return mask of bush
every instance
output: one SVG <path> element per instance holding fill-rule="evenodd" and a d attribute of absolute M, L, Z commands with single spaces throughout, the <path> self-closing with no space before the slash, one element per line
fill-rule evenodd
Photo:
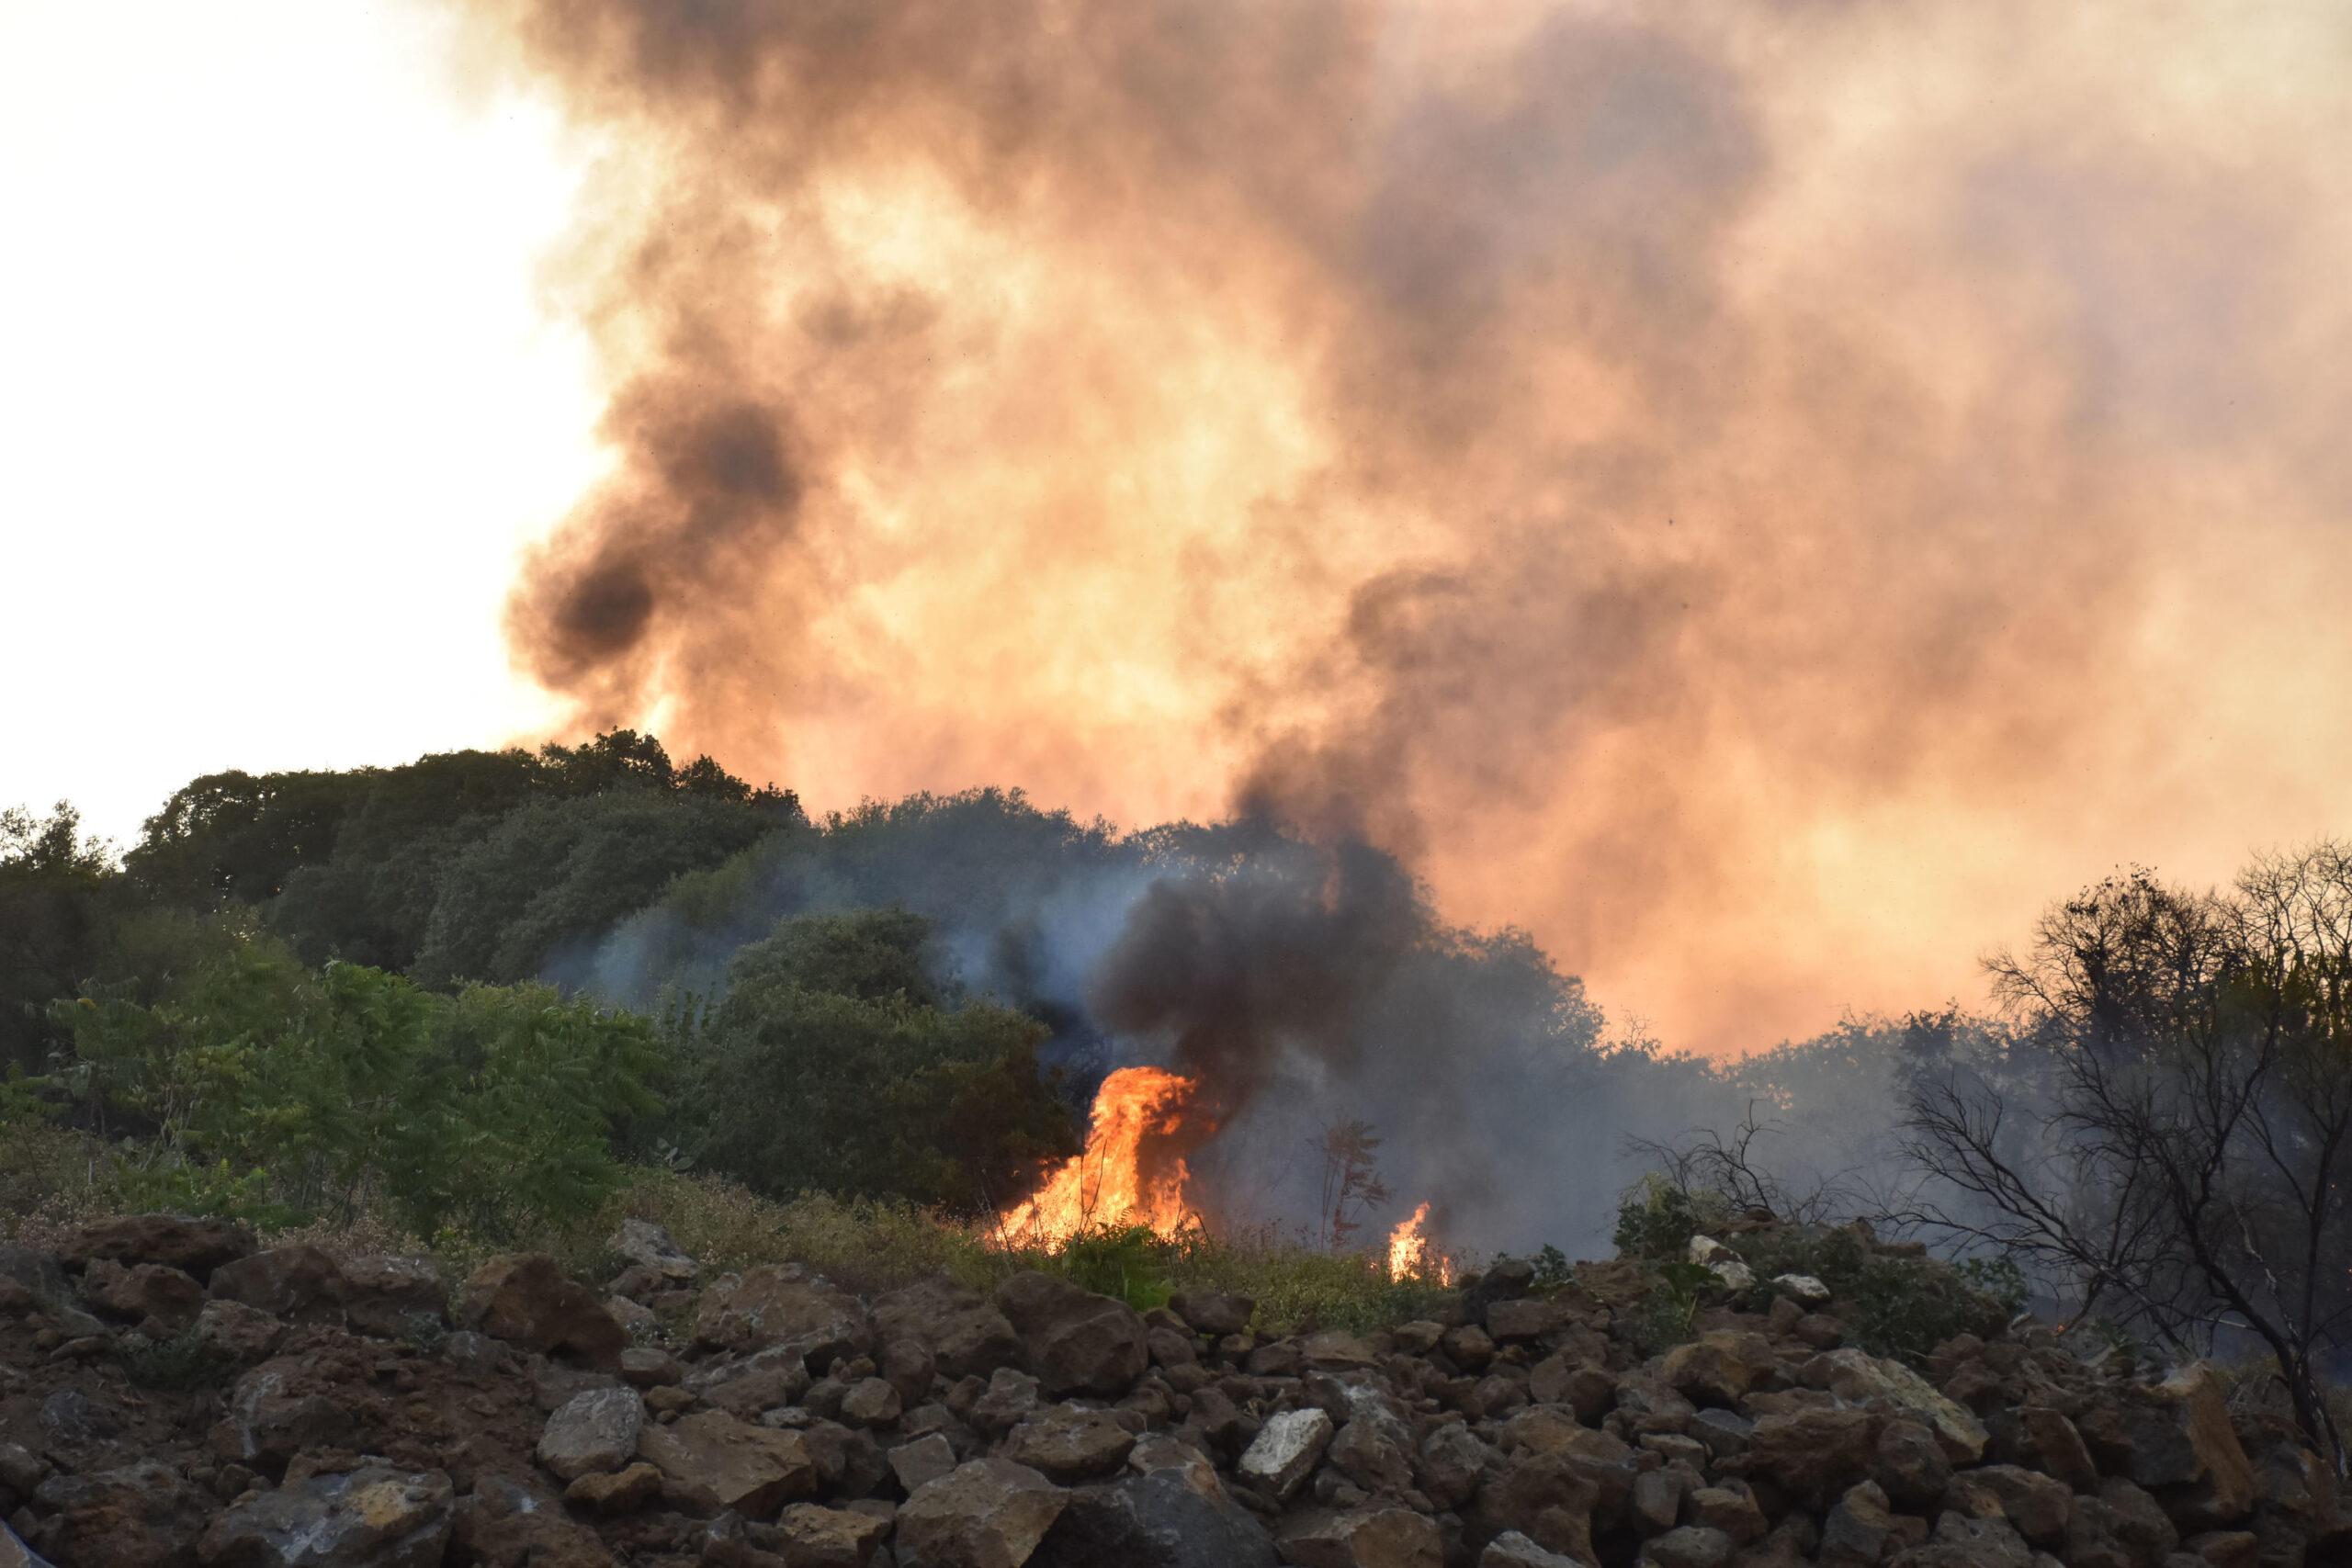
<path fill-rule="evenodd" d="M 1773 1292 L 1770 1280 L 1783 1273 L 1811 1274 L 1831 1289 L 1851 1342 L 1876 1355 L 1921 1361 L 1940 1342 L 1964 1333 L 1986 1336 L 1996 1333 L 2023 1307 L 2028 1289 L 2021 1272 L 2007 1258 L 1964 1260 L 1959 1264 L 1881 1252 L 1854 1227 L 1781 1227 L 1730 1236 L 1726 1242 L 1756 1273 L 1758 1280 L 1741 1303 L 1754 1311 L 1769 1306 Z"/>
<path fill-rule="evenodd" d="M 1717 1229 L 1730 1215 L 1729 1204 L 1713 1192 L 1681 1189 L 1654 1173 L 1647 1176 L 1621 1200 L 1613 1242 L 1620 1256 L 1659 1264 L 1683 1260 L 1692 1236 Z"/>

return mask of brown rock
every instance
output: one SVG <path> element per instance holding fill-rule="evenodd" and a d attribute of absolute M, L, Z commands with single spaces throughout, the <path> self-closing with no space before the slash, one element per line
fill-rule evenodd
<path fill-rule="evenodd" d="M 1019 1337 L 1023 1364 L 1053 1398 L 1084 1393 L 1111 1398 L 1125 1393 L 1143 1374 L 1148 1365 L 1145 1326 L 1139 1315 L 1121 1302 L 1086 1292 L 1065 1280 L 1035 1272 L 1022 1272 L 1005 1280 L 996 1292 L 996 1303 Z"/>
<path fill-rule="evenodd" d="M 81 1267 L 99 1258 L 125 1264 L 153 1263 L 178 1269 L 203 1280 L 219 1266 L 253 1253 L 256 1245 L 250 1226 L 221 1219 L 153 1213 L 109 1217 L 85 1225 L 66 1239 L 59 1253 L 68 1263 Z"/>
<path fill-rule="evenodd" d="M 342 1319 L 340 1272 L 333 1258 L 321 1248 L 306 1244 L 295 1244 L 245 1256 L 215 1268 L 208 1284 L 213 1299 L 233 1301 L 293 1323 L 339 1323 Z"/>
<path fill-rule="evenodd" d="M 1664 1356 L 1659 1371 L 1664 1382 L 1698 1404 L 1736 1406 L 1749 1389 L 1779 1370 L 1770 1341 L 1753 1332 L 1719 1330 L 1702 1335 L 1695 1341 L 1674 1348 Z"/>
<path fill-rule="evenodd" d="M 812 1372 L 822 1372 L 836 1359 L 862 1354 L 872 1346 L 872 1333 L 864 1310 L 855 1298 L 796 1265 L 756 1267 L 738 1276 L 726 1276 L 705 1292 L 694 1324 L 697 1344 L 736 1351 L 788 1346 L 799 1349 Z"/>
<path fill-rule="evenodd" d="M 573 1395 L 548 1417 L 536 1450 L 537 1461 L 561 1479 L 569 1483 L 589 1473 L 618 1471 L 634 1457 L 644 1424 L 644 1407 L 639 1393 L 628 1388 L 591 1389 Z"/>
<path fill-rule="evenodd" d="M 1136 1445 L 1136 1438 L 1108 1413 L 1061 1404 L 1049 1407 L 1014 1427 L 1004 1443 L 1003 1456 L 1035 1470 L 1055 1482 L 1067 1484 L 1110 1475 L 1122 1468 Z"/>
<path fill-rule="evenodd" d="M 200 1540 L 199 1556 L 208 1568 L 439 1568 L 454 1528 L 454 1497 L 449 1477 L 439 1471 L 408 1472 L 375 1463 L 345 1472 L 313 1474 L 271 1491 L 250 1495 L 211 1522 Z"/>
<path fill-rule="evenodd" d="M 626 1335 L 591 1290 L 564 1277 L 553 1259 L 543 1253 L 499 1256 L 481 1265 L 468 1280 L 458 1303 L 458 1320 L 469 1328 L 545 1353 L 569 1355 L 594 1367 L 614 1368 L 627 1344 Z"/>
<path fill-rule="evenodd" d="M 706 1507 L 730 1509 L 748 1516 L 771 1512 L 786 1501 L 808 1496 L 817 1489 L 818 1469 L 803 1434 L 750 1425 L 722 1412 L 704 1411 L 682 1416 L 673 1424 L 644 1427 L 639 1439 L 639 1456 L 658 1467 L 673 1490 Z"/>
<path fill-rule="evenodd" d="M 611 1473 L 592 1472 L 580 1475 L 566 1487 L 565 1501 L 604 1516 L 632 1513 L 653 1502 L 662 1494 L 662 1472 L 653 1464 L 640 1461 Z"/>
<path fill-rule="evenodd" d="M 2051 1407 L 2028 1405 L 2018 1411 L 2018 1427 L 2035 1467 L 2066 1483 L 2072 1489 L 2082 1493 L 2097 1489 L 2098 1469 L 2075 1424 L 2063 1413 Z"/>
<path fill-rule="evenodd" d="M 903 1406 L 899 1393 L 888 1381 L 876 1377 L 868 1377 L 853 1383 L 842 1399 L 840 1413 L 842 1419 L 852 1425 L 867 1427 L 881 1427 L 892 1425 L 899 1418 Z"/>
<path fill-rule="evenodd" d="M 2221 1528 L 2242 1518 L 2251 1510 L 2257 1491 L 2254 1471 L 2233 1428 L 2218 1377 L 2210 1367 L 2200 1364 L 2185 1369 L 2157 1385 L 2125 1388 L 2088 1409 L 2081 1419 L 2082 1435 L 2106 1471 L 2121 1473 L 2155 1495 L 2177 1522 L 2192 1529 Z"/>
<path fill-rule="evenodd" d="M 436 1325 L 445 1321 L 447 1298 L 447 1285 L 438 1269 L 430 1259 L 386 1255 L 371 1255 L 345 1260 L 341 1267 L 339 1294 L 346 1322 L 355 1331 L 387 1337 L 398 1337 L 419 1325 Z"/>
<path fill-rule="evenodd" d="M 1997 1504 L 1997 1516 L 2006 1518 L 2030 1543 L 2051 1548 L 2063 1541 L 2073 1512 L 2075 1495 L 2064 1482 L 2017 1466 L 1992 1465 L 1968 1471 L 1954 1479 L 1952 1492 L 1947 1495 L 1947 1507 L 1982 1517 L 1987 1510 L 1966 1506 L 1965 1493 L 1981 1492 Z"/>
<path fill-rule="evenodd" d="M 803 1503 L 786 1506 L 774 1531 L 788 1568 L 863 1568 L 892 1529 L 891 1521 L 868 1513 Z"/>
<path fill-rule="evenodd" d="M 1905 1417 L 1888 1421 L 1876 1440 L 1871 1475 L 1896 1506 L 1906 1509 L 1923 1509 L 1942 1495 L 1952 1478 L 1952 1469 L 1933 1432 L 1922 1424 Z"/>
<path fill-rule="evenodd" d="M 952 1380 L 986 1375 L 1018 1359 L 1020 1347 L 1012 1325 L 1003 1314 L 978 1293 L 944 1279 L 933 1278 L 891 1292 L 877 1300 L 874 1311 L 875 1324 L 885 1341 L 911 1340 L 923 1346 L 934 1359 L 938 1373 Z"/>
<path fill-rule="evenodd" d="M 1875 1483 L 1865 1481 L 1849 1489 L 1826 1517 L 1818 1561 L 1822 1568 L 1873 1568 L 1885 1553 L 1895 1523 L 1887 1495 Z"/>
<path fill-rule="evenodd" d="M 1597 1422 L 1614 1405 L 1618 1381 L 1600 1366 L 1577 1362 L 1560 1354 L 1539 1362 L 1530 1371 L 1528 1391 L 1530 1399 L 1536 1404 L 1556 1404 L 1570 1406 L 1579 1420 L 1589 1424 Z"/>
<path fill-rule="evenodd" d="M 90 1260 L 83 1279 L 83 1295 L 102 1312 L 138 1323 L 144 1332 L 156 1338 L 171 1338 L 191 1327 L 205 1303 L 205 1289 L 193 1276 L 178 1269 L 156 1263 L 124 1264 L 103 1257 Z"/>
<path fill-rule="evenodd" d="M 1197 1333 L 1217 1337 L 1246 1333 L 1256 1306 L 1251 1298 L 1222 1292 L 1182 1292 L 1171 1298 L 1170 1308 Z"/>
<path fill-rule="evenodd" d="M 1284 1561 L 1303 1568 L 1443 1568 L 1443 1541 L 1433 1520 L 1402 1506 L 1338 1512 L 1313 1510 L 1293 1517 L 1277 1534 L 1277 1543 Z"/>
<path fill-rule="evenodd" d="M 151 1460 L 119 1469 L 77 1475 L 55 1474 L 42 1482 L 34 1495 L 44 1517 L 32 1546 L 65 1568 L 194 1568 L 198 1539 L 209 1508 L 209 1502 L 170 1469 Z"/>
<path fill-rule="evenodd" d="M 1744 1474 L 1767 1478 L 1796 1498 L 1822 1506 L 1868 1475 L 1873 1460 L 1876 1431 L 1882 1418 L 1860 1409 L 1818 1408 L 1763 1416 L 1755 1423 L 1748 1450 L 1740 1462 Z"/>
<path fill-rule="evenodd" d="M 273 1315 L 238 1302 L 217 1300 L 207 1302 L 198 1314 L 193 1330 L 199 1343 L 221 1359 L 251 1363 L 266 1358 L 285 1335 L 286 1325 Z"/>
<path fill-rule="evenodd" d="M 1036 1472 L 1004 1459 L 974 1460 L 917 1489 L 898 1512 L 893 1547 L 901 1568 L 1021 1568 L 1062 1512 L 1069 1497 Z"/>

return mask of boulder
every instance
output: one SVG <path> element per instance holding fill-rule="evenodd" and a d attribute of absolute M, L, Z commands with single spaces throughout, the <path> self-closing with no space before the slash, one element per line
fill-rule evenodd
<path fill-rule="evenodd" d="M 439 1568 L 452 1533 L 455 1509 L 451 1480 L 439 1471 L 410 1472 L 374 1463 L 345 1473 L 317 1474 L 271 1491 L 251 1495 L 213 1520 L 198 1549 L 205 1568 Z"/>
<path fill-rule="evenodd" d="M 1019 1337 L 1023 1365 L 1038 1378 L 1047 1394 L 1057 1399 L 1077 1393 L 1114 1398 L 1127 1392 L 1148 1369 L 1147 1330 L 1139 1314 L 1121 1302 L 1087 1292 L 1063 1280 L 1030 1270 L 1013 1275 L 997 1289 L 996 1303 Z"/>
<path fill-rule="evenodd" d="M 1076 1493 L 1030 1559 L 1028 1568 L 1274 1568 L 1278 1559 L 1273 1541 L 1258 1520 L 1231 1499 L 1208 1466 L 1171 1465 Z"/>
<path fill-rule="evenodd" d="M 666 1229 L 650 1221 L 633 1216 L 626 1219 L 606 1244 L 608 1249 L 635 1267 L 645 1269 L 665 1280 L 683 1282 L 696 1279 L 700 1265 L 677 1247 Z"/>
<path fill-rule="evenodd" d="M 654 1501 L 661 1494 L 663 1478 L 659 1467 L 639 1460 L 612 1472 L 591 1472 L 582 1474 L 566 1487 L 565 1502 L 596 1514 L 617 1515 L 637 1511 Z"/>
<path fill-rule="evenodd" d="M 1828 1302 L 1833 1296 L 1829 1287 L 1816 1277 L 1796 1273 L 1784 1273 L 1776 1277 L 1770 1282 L 1781 1294 L 1804 1306 L 1815 1306 Z"/>
<path fill-rule="evenodd" d="M 1955 1478 L 1946 1500 L 1946 1510 L 1978 1517 L 1999 1517 L 2010 1523 L 2027 1541 L 2048 1549 L 2062 1544 L 2073 1512 L 2075 1495 L 2064 1482 L 2013 1465 L 1991 1465 L 1967 1471 Z M 1972 1495 L 1980 1495 L 1995 1506 L 1972 1506 Z"/>
<path fill-rule="evenodd" d="M 1477 1560 L 1477 1568 L 1587 1568 L 1587 1564 L 1545 1549 L 1520 1531 L 1507 1531 L 1490 1540 Z"/>
<path fill-rule="evenodd" d="M 1392 1507 L 1340 1511 L 1309 1510 L 1285 1520 L 1276 1538 L 1283 1560 L 1301 1568 L 1444 1568 L 1443 1540 L 1433 1520 L 1406 1507 Z"/>
<path fill-rule="evenodd" d="M 323 1446 L 349 1435 L 354 1416 L 340 1400 L 322 1392 L 315 1364 L 306 1357 L 289 1354 L 262 1363 L 245 1373 L 233 1387 L 223 1416 L 210 1433 L 210 1445 L 220 1457 L 254 1466 L 275 1475 L 304 1450 Z"/>
<path fill-rule="evenodd" d="M 1647 1568 L 1723 1568 L 1732 1561 L 1736 1547 L 1731 1537 L 1718 1529 L 1692 1524 L 1667 1531 L 1645 1542 L 1640 1561 Z"/>
<path fill-rule="evenodd" d="M 868 1513 L 798 1502 L 785 1507 L 773 1531 L 785 1562 L 791 1568 L 864 1568 L 892 1528 L 891 1520 Z"/>
<path fill-rule="evenodd" d="M 183 1271 L 203 1280 L 218 1267 L 252 1253 L 256 1246 L 252 1229 L 242 1223 L 215 1218 L 153 1213 L 108 1217 L 84 1225 L 65 1238 L 58 1253 L 69 1264 L 81 1268 L 100 1259 L 124 1264 L 156 1264 Z"/>
<path fill-rule="evenodd" d="M 573 1395 L 548 1416 L 536 1450 L 538 1461 L 567 1483 L 591 1473 L 619 1471 L 634 1458 L 644 1424 L 644 1405 L 639 1393 L 628 1388 L 591 1389 Z"/>
<path fill-rule="evenodd" d="M 82 1287 L 85 1299 L 104 1313 L 136 1323 L 152 1338 L 172 1338 L 192 1326 L 206 1302 L 205 1290 L 195 1277 L 176 1268 L 156 1263 L 124 1264 L 107 1258 L 92 1258 L 85 1271 Z"/>
<path fill-rule="evenodd" d="M 695 1322 L 695 1340 L 705 1347 L 740 1351 L 786 1346 L 798 1349 L 812 1372 L 823 1372 L 836 1359 L 859 1354 L 869 1348 L 873 1340 L 865 1314 L 856 1299 L 796 1265 L 761 1267 L 723 1278 L 705 1292 Z"/>
<path fill-rule="evenodd" d="M 208 1287 L 213 1299 L 236 1302 L 293 1323 L 341 1323 L 341 1272 L 333 1258 L 318 1247 L 299 1243 L 254 1253 L 220 1265 L 212 1271 Z"/>
<path fill-rule="evenodd" d="M 1823 1507 L 1868 1474 L 1873 1461 L 1875 1438 L 1882 1418 L 1860 1409 L 1812 1408 L 1761 1416 L 1753 1426 L 1748 1451 L 1738 1461 L 1742 1474 L 1768 1479 L 1797 1499 Z"/>
<path fill-rule="evenodd" d="M 196 1339 L 211 1353 L 224 1359 L 246 1364 L 267 1358 L 286 1333 L 286 1325 L 272 1314 L 233 1301 L 208 1300 L 198 1313 L 193 1327 Z"/>
<path fill-rule="evenodd" d="M 594 1367 L 614 1368 L 628 1340 L 622 1329 L 592 1291 L 564 1276 L 552 1258 L 541 1253 L 495 1257 L 477 1269 L 468 1280 L 459 1298 L 458 1317 L 465 1327 L 544 1353 L 570 1355 Z"/>
<path fill-rule="evenodd" d="M 952 1472 L 959 1461 L 952 1443 L 944 1434 L 934 1432 L 910 1442 L 888 1450 L 888 1461 L 902 1490 L 910 1495 L 929 1482 Z"/>
<path fill-rule="evenodd" d="M 898 1389 L 890 1382 L 879 1377 L 868 1377 L 854 1382 L 842 1399 L 840 1413 L 842 1419 L 856 1427 L 883 1427 L 896 1424 L 902 1411 L 903 1403 Z"/>
<path fill-rule="evenodd" d="M 1256 1307 L 1251 1298 L 1225 1292 L 1191 1292 L 1180 1293 L 1171 1298 L 1169 1308 L 1195 1332 L 1216 1337 L 1246 1333 Z"/>
<path fill-rule="evenodd" d="M 1317 1407 L 1279 1413 L 1269 1417 L 1238 1462 L 1238 1472 L 1274 1497 L 1287 1499 L 1313 1472 L 1335 1433 L 1330 1416 Z"/>
<path fill-rule="evenodd" d="M 65 1568 L 195 1568 L 197 1543 L 211 1505 L 168 1467 L 152 1461 L 85 1474 L 51 1474 L 36 1488 L 35 1502 L 44 1517 L 30 1545 Z"/>
<path fill-rule="evenodd" d="M 2232 1426 L 2219 1378 L 2208 1365 L 2197 1364 L 2177 1371 L 2158 1385 L 2126 1387 L 2086 1409 L 2080 1420 L 2081 1434 L 2104 1470 L 2122 1475 L 2154 1494 L 2177 1523 L 2191 1529 L 2216 1529 L 2242 1519 L 2251 1511 L 2256 1494 L 2256 1473 Z"/>
<path fill-rule="evenodd" d="M 1778 1361 L 1769 1339 L 1752 1331 L 1718 1330 L 1702 1335 L 1697 1340 L 1669 1349 L 1660 1363 L 1660 1376 L 1671 1387 L 1698 1404 L 1724 1406 L 1736 1405 L 1750 1388 L 1778 1371 Z"/>
<path fill-rule="evenodd" d="M 1035 1471 L 1004 1459 L 986 1458 L 971 1461 L 918 1488 L 898 1511 L 893 1545 L 900 1568 L 1022 1568 L 1059 1517 L 1069 1495 Z"/>
<path fill-rule="evenodd" d="M 1420 1442 L 1415 1473 L 1419 1487 L 1442 1507 L 1455 1508 L 1470 1500 L 1494 1455 L 1493 1450 L 1465 1424 L 1448 1423 L 1432 1427 Z"/>
<path fill-rule="evenodd" d="M 1826 1389 L 1852 1404 L 1870 1404 L 1917 1419 L 1934 1432 L 1947 1457 L 1954 1465 L 1974 1464 L 1983 1458 L 1990 1435 L 1972 1413 L 1943 1394 L 1908 1368 L 1850 1348 L 1824 1353 L 1806 1364 L 1804 1376 L 1809 1386 Z"/>
<path fill-rule="evenodd" d="M 888 1293 L 876 1302 L 872 1315 L 884 1341 L 910 1340 L 922 1346 L 934 1359 L 936 1372 L 952 1380 L 971 1376 L 985 1376 L 1017 1360 L 1021 1346 L 1006 1315 L 977 1292 L 942 1278 L 933 1278 Z"/>
<path fill-rule="evenodd" d="M 787 1501 L 807 1497 L 817 1490 L 818 1468 L 804 1434 L 748 1424 L 720 1411 L 704 1411 L 684 1416 L 673 1424 L 643 1426 L 639 1439 L 639 1456 L 658 1467 L 676 1492 L 706 1507 L 754 1515 L 771 1512 Z"/>
<path fill-rule="evenodd" d="M 341 1267 L 340 1297 L 346 1323 L 356 1331 L 388 1337 L 399 1337 L 420 1327 L 438 1326 L 445 1319 L 448 1290 L 437 1266 L 426 1258 L 385 1255 L 370 1255 L 346 1260 Z"/>
<path fill-rule="evenodd" d="M 1002 1449 L 1003 1457 L 1036 1471 L 1055 1482 L 1066 1484 L 1111 1475 L 1122 1468 L 1136 1445 L 1136 1436 L 1106 1412 L 1063 1404 L 1047 1407 L 1012 1428 Z"/>
<path fill-rule="evenodd" d="M 1824 1519 L 1819 1561 L 1822 1568 L 1875 1568 L 1886 1552 L 1895 1528 L 1894 1511 L 1884 1492 L 1874 1483 L 1866 1481 L 1848 1490 Z"/>

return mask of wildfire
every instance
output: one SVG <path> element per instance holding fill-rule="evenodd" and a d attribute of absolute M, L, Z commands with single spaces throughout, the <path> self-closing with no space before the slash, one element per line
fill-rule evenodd
<path fill-rule="evenodd" d="M 1433 1277 L 1440 1285 L 1451 1284 L 1453 1276 L 1452 1262 L 1442 1253 L 1431 1252 L 1424 1229 L 1431 1206 L 1423 1201 L 1408 1219 L 1398 1224 L 1389 1235 L 1388 1269 L 1393 1280 L 1415 1276 Z"/>
<path fill-rule="evenodd" d="M 999 1216 L 1003 1232 L 1014 1239 L 1057 1245 L 1091 1227 L 1109 1224 L 1140 1224 L 1163 1235 L 1173 1235 L 1194 1218 L 1183 1194 L 1189 1173 L 1182 1155 L 1148 1149 L 1148 1143 L 1182 1136 L 1188 1144 L 1214 1129 L 1187 1125 L 1195 1081 L 1156 1067 L 1120 1068 L 1107 1077 L 1095 1096 L 1086 1149 L 1051 1175 L 1035 1195 Z"/>

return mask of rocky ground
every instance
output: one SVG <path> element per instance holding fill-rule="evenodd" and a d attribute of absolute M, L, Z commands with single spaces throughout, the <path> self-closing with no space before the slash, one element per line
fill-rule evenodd
<path fill-rule="evenodd" d="M 724 1568 L 1553 1568 L 1564 1564 L 2222 1568 L 2352 1561 L 2328 1472 L 2278 1419 L 2233 1413 L 2208 1369 L 2143 1378 L 2080 1359 L 2037 1324 L 1941 1346 L 1923 1374 L 1847 1346 L 1838 1301 L 1791 1276 L 1767 1313 L 1702 1312 L 1695 1340 L 1646 1359 L 1628 1341 L 1641 1271 L 1602 1264 L 1550 1293 L 1508 1262 L 1454 1292 L 1438 1316 L 1375 1334 L 1253 1337 L 1248 1301 L 1208 1296 L 1146 1314 L 1039 1273 L 1012 1277 L 989 1298 L 936 1280 L 865 1301 L 791 1267 L 707 1279 L 656 1230 L 635 1221 L 614 1241 L 628 1270 L 593 1290 L 533 1255 L 493 1259 L 451 1293 L 429 1264 L 289 1247 L 257 1251 L 250 1234 L 220 1222 L 138 1215 L 87 1226 L 52 1255 L 0 1247 L 0 1568 L 399 1568 L 724 1564 Z"/>

